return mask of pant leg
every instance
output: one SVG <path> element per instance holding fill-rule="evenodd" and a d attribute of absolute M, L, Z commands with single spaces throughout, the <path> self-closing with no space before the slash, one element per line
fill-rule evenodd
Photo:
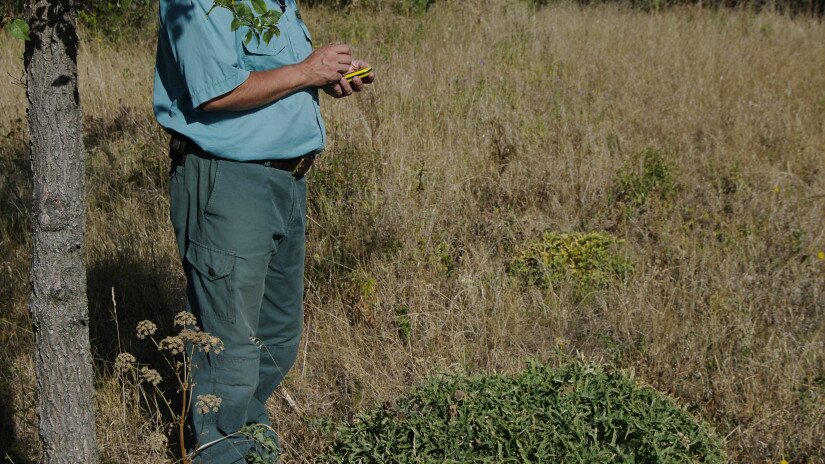
<path fill-rule="evenodd" d="M 250 406 L 248 420 L 264 423 L 269 423 L 265 405 L 266 401 L 282 381 L 294 363 L 298 352 L 303 323 L 303 295 L 305 250 L 306 196 L 306 180 L 294 180 L 294 198 L 293 211 L 287 225 L 287 233 L 279 243 L 276 252 L 269 265 L 265 285 L 258 331 L 258 338 L 261 345 L 260 368 L 258 386 Z"/>
<path fill-rule="evenodd" d="M 197 441 L 196 448 L 212 443 L 195 456 L 193 462 L 223 464 L 244 462 L 244 456 L 254 448 L 252 441 L 236 433 L 247 422 L 250 406 L 258 388 L 261 353 L 256 337 L 269 266 L 278 244 L 285 236 L 294 193 L 291 184 L 274 175 L 275 170 L 258 165 L 188 156 L 185 166 L 174 171 L 171 188 L 171 215 L 186 272 L 188 305 L 203 330 L 220 338 L 225 346 L 222 352 L 197 353 L 192 363 L 192 423 Z M 222 399 L 219 412 L 201 413 L 194 407 L 200 395 L 214 395 Z"/>

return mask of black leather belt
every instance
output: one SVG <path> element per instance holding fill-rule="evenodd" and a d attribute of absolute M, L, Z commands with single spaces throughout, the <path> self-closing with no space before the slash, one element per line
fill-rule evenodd
<path fill-rule="evenodd" d="M 304 177 L 311 167 L 314 161 L 315 155 L 306 155 L 300 157 L 288 159 L 257 160 L 243 161 L 241 162 L 259 164 L 268 167 L 288 171 L 297 179 Z M 170 156 L 173 162 L 181 166 L 185 164 L 186 156 L 190 154 L 203 158 L 210 159 L 217 159 L 216 157 L 205 151 L 193 141 L 177 134 L 173 134 L 170 143 Z"/>

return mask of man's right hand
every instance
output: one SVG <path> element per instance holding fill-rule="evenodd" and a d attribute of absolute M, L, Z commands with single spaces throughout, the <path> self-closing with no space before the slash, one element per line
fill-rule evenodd
<path fill-rule="evenodd" d="M 306 77 L 308 86 L 322 87 L 339 81 L 345 73 L 349 71 L 352 60 L 350 47 L 345 44 L 332 44 L 313 50 L 310 56 L 301 63 L 302 70 Z"/>

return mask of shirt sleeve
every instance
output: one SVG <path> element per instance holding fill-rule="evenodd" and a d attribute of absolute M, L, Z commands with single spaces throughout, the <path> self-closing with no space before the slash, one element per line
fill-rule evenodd
<path fill-rule="evenodd" d="M 207 14 L 212 5 L 212 0 L 171 0 L 161 20 L 161 26 L 169 41 L 175 61 L 191 99 L 193 107 L 197 108 L 204 103 L 232 91 L 246 81 L 250 72 L 242 68 L 237 48 L 235 33 L 231 31 L 232 14 L 228 10 L 218 7 Z"/>

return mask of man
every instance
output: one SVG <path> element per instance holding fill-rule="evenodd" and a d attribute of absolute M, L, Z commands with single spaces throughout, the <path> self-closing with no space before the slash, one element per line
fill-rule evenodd
<path fill-rule="evenodd" d="M 329 45 L 313 50 L 308 31 L 293 0 L 280 4 L 267 0 L 267 7 L 283 12 L 278 24 L 280 34 L 268 43 L 255 40 L 244 43 L 247 27 L 231 32 L 232 12 L 219 7 L 209 13 L 213 0 L 160 0 L 160 19 L 153 107 L 158 122 L 172 134 L 171 153 L 173 160 L 170 183 L 171 218 L 188 283 L 186 300 L 202 329 L 222 339 L 223 352 L 195 353 L 192 370 L 193 396 L 192 426 L 198 443 L 193 462 L 223 464 L 243 462 L 248 453 L 262 451 L 248 438 L 237 433 L 245 424 L 269 424 L 265 403 L 295 361 L 302 327 L 302 309 L 306 187 L 304 176 L 315 155 L 323 150 L 326 136 L 318 101 L 318 87 L 335 97 L 349 96 L 374 80 L 372 73 L 349 84 L 343 77 L 344 73 L 369 66 L 365 62 L 352 59 L 348 45 Z M 212 399 L 205 394 L 220 398 L 219 409 L 193 407 L 198 397 Z M 277 457 L 263 456 L 270 463 Z"/>

